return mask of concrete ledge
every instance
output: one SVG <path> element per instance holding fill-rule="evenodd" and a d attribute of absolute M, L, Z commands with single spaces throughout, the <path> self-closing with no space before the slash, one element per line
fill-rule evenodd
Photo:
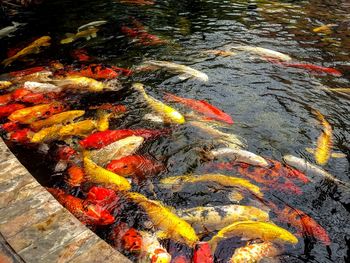
<path fill-rule="evenodd" d="M 57 262 L 61 263 L 68 262 L 111 262 L 126 263 L 132 262 L 110 246 L 82 224 L 53 198 L 35 179 L 17 159 L 10 151 L 4 142 L 0 138 L 0 258 L 0 262 L 9 262 L 13 263 L 22 262 L 34 263 L 49 262 L 47 263 Z"/>

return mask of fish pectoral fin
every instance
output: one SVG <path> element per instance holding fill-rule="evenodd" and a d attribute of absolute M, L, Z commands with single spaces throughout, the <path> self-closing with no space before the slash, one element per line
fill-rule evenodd
<path fill-rule="evenodd" d="M 186 80 L 192 77 L 191 75 L 184 73 L 186 74 L 182 74 L 178 76 L 180 80 Z"/>

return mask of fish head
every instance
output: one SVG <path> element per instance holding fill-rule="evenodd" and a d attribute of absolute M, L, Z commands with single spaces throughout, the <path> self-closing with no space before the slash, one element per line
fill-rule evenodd
<path fill-rule="evenodd" d="M 210 247 L 209 243 L 205 242 L 200 242 L 196 244 L 193 256 L 193 262 L 196 263 L 212 263 L 214 262 Z"/>
<path fill-rule="evenodd" d="M 119 198 L 116 193 L 112 190 L 107 188 L 94 186 L 89 191 L 87 195 L 87 199 L 86 200 L 90 203 L 92 203 L 98 205 L 107 210 L 110 211 L 117 206 L 119 202 Z"/>
<path fill-rule="evenodd" d="M 165 249 L 161 248 L 157 248 L 153 253 L 152 257 L 151 258 L 151 263 L 170 263 L 171 261 L 171 256 Z"/>
<path fill-rule="evenodd" d="M 33 44 L 36 46 L 48 46 L 50 45 L 49 40 L 50 42 L 51 38 L 50 36 L 45 36 L 41 37 L 39 39 L 35 40 Z"/>
<path fill-rule="evenodd" d="M 135 170 L 138 165 L 138 163 L 140 160 L 134 156 L 128 156 L 115 160 L 111 161 L 107 166 L 107 169 L 111 171 L 122 176 L 130 176 L 134 174 Z"/>
<path fill-rule="evenodd" d="M 126 231 L 121 240 L 122 242 L 123 248 L 128 251 L 133 253 L 137 253 L 141 251 L 142 245 L 142 237 L 140 233 L 135 229 L 134 228 L 130 228 L 130 229 Z"/>
<path fill-rule="evenodd" d="M 84 213 L 85 215 L 88 219 L 89 220 L 93 222 L 97 222 L 100 225 L 108 225 L 114 223 L 115 219 L 108 211 L 101 206 L 99 205 L 98 205 L 89 204 L 85 206 Z"/>

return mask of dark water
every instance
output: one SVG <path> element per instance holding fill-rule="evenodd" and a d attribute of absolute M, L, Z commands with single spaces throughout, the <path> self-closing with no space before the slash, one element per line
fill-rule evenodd
<path fill-rule="evenodd" d="M 123 4 L 116 1 L 48 1 L 42 5 L 28 10 L 22 10 L 10 17 L 2 16 L 1 28 L 14 21 L 28 24 L 16 32 L 14 37 L 0 39 L 0 56 L 5 59 L 7 49 L 35 37 L 49 35 L 53 38 L 51 47 L 38 55 L 33 65 L 41 65 L 52 60 L 57 60 L 66 65 L 76 63 L 69 53 L 78 48 L 85 48 L 96 62 L 130 68 L 148 59 L 165 60 L 187 65 L 204 72 L 209 76 L 209 82 L 205 83 L 195 80 L 179 80 L 177 76 L 157 72 L 136 75 L 121 81 L 127 89 L 134 80 L 147 84 L 147 93 L 161 100 L 163 92 L 170 92 L 187 98 L 204 99 L 220 108 L 233 117 L 235 124 L 221 130 L 236 134 L 246 139 L 249 151 L 280 161 L 284 154 L 293 154 L 314 163 L 313 156 L 305 151 L 305 147 L 313 147 L 321 129 L 310 109 L 317 109 L 323 113 L 333 127 L 334 151 L 345 153 L 348 158 L 332 159 L 324 168 L 340 180 L 349 181 L 350 140 L 349 95 L 327 91 L 326 87 L 345 88 L 350 86 L 350 1 L 243 1 L 155 1 L 154 5 L 143 6 Z M 324 184 L 317 182 L 302 186 L 303 194 L 299 196 L 278 191 L 267 194 L 267 198 L 303 210 L 327 230 L 332 241 L 330 247 L 314 240 L 299 238 L 298 246 L 286 247 L 286 252 L 280 259 L 284 262 L 349 262 L 350 223 L 349 204 L 338 199 L 339 193 L 333 192 Z M 167 164 L 167 174 L 178 175 L 190 172 L 199 173 L 205 169 L 198 149 L 212 141 L 185 125 L 176 129 L 171 138 L 158 140 L 145 146 L 142 150 Z M 278 51 L 289 55 L 296 61 L 336 68 L 343 73 L 342 77 L 313 74 L 303 69 L 289 68 L 272 64 L 243 52 L 231 57 L 204 55 L 201 51 L 221 48 L 228 44 L 259 46 Z M 139 119 L 146 106 L 133 91 L 124 91 L 113 99 L 119 99 L 129 108 L 129 115 L 124 119 L 112 124 L 112 128 L 153 126 Z M 150 46 L 140 46 L 122 34 L 120 27 L 131 23 L 135 18 L 149 28 L 149 32 L 171 41 L 170 45 Z M 52 172 L 45 169 L 48 158 L 42 155 L 32 156 L 33 150 L 11 145 L 22 161 L 46 186 L 55 183 L 46 175 Z M 221 197 L 206 198 L 196 196 L 196 189 L 188 189 L 189 193 L 182 196 L 169 196 L 159 193 L 160 199 L 175 207 L 225 204 Z M 66 32 L 75 32 L 78 26 L 96 20 L 107 20 L 108 24 L 102 26 L 97 37 L 89 41 L 81 40 L 68 45 L 59 45 Z M 338 24 L 331 34 L 313 33 L 312 29 L 323 24 Z M 17 63 L 2 72 L 26 68 L 24 63 Z M 292 232 L 293 228 L 285 224 L 279 224 Z M 100 100 L 89 96 L 86 101 Z M 174 104 L 181 112 L 187 110 Z M 37 158 L 35 165 L 32 158 Z"/>

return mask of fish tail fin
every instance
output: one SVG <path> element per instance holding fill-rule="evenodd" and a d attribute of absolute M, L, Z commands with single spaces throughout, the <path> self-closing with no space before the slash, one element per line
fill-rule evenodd
<path fill-rule="evenodd" d="M 326 120 L 322 113 L 319 111 L 315 109 L 313 109 L 311 110 L 312 114 L 314 114 L 318 120 L 322 123 L 325 121 L 326 121 Z"/>
<path fill-rule="evenodd" d="M 166 101 L 173 101 L 177 102 L 181 100 L 181 98 L 173 94 L 169 93 L 165 93 L 164 98 Z"/>

